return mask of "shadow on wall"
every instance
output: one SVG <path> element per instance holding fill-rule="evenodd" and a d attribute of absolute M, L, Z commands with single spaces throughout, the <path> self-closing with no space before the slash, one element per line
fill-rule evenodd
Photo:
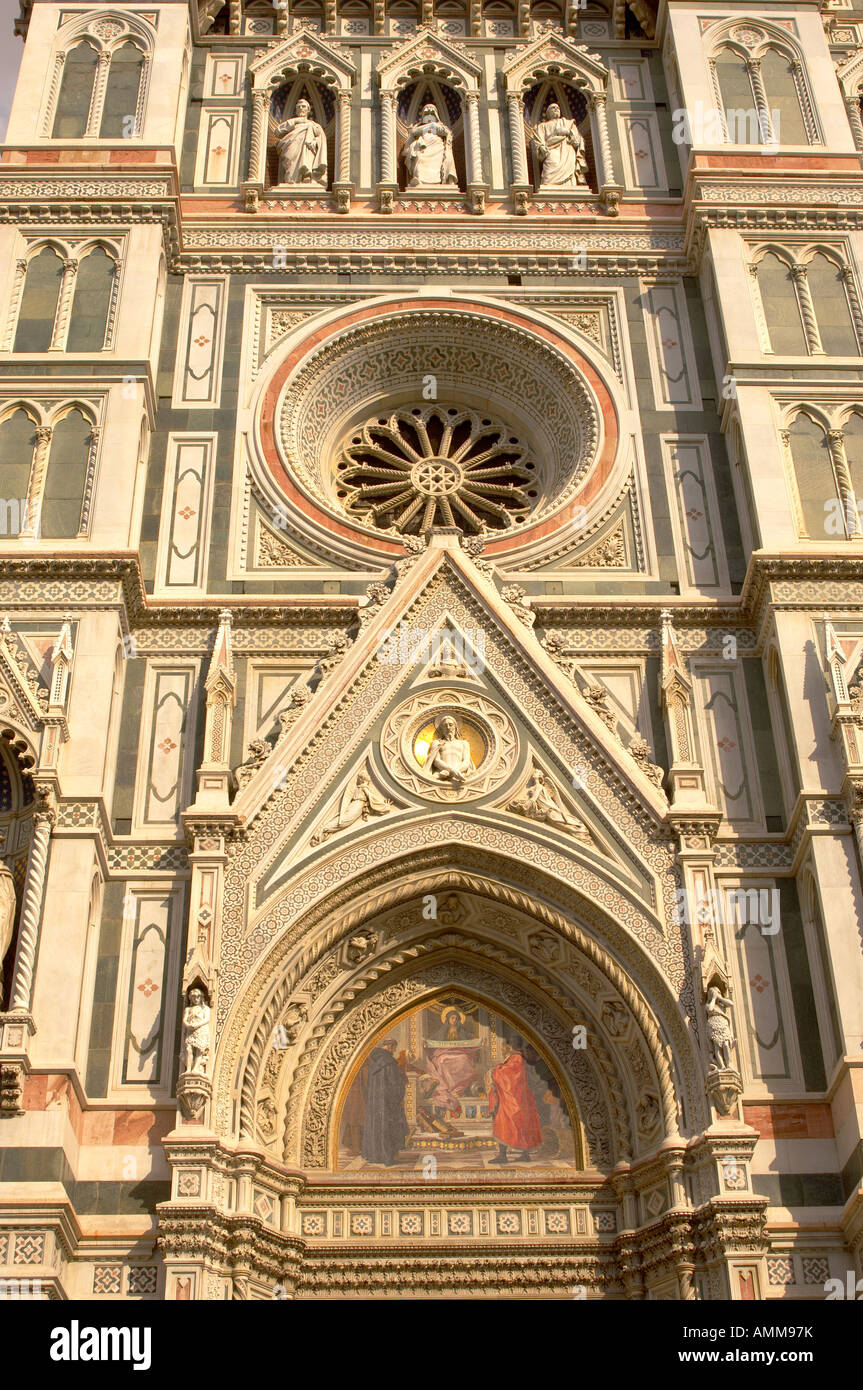
<path fill-rule="evenodd" d="M 18 0 L 0 0 L 0 31 L 5 41 L 0 44 L 0 142 L 5 140 L 9 115 L 20 64 L 24 49 L 23 40 L 13 38 L 13 23 L 18 14 L 19 7 Z"/>

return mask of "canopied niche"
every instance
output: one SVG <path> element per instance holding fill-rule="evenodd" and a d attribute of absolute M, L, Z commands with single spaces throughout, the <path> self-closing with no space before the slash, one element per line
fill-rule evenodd
<path fill-rule="evenodd" d="M 555 34 L 543 34 L 507 61 L 503 70 L 506 89 L 512 165 L 512 192 L 515 211 L 525 213 L 531 196 L 577 197 L 596 190 L 607 213 L 616 214 L 622 189 L 615 179 L 607 121 L 606 98 L 608 71 L 598 57 Z M 543 150 L 555 140 L 564 154 L 566 142 L 577 145 L 579 135 L 584 143 L 582 171 L 587 182 L 564 184 L 552 177 L 543 187 L 539 166 L 543 160 Z M 537 130 L 538 125 L 550 122 L 557 129 Z M 574 122 L 578 136 L 565 130 L 566 124 Z M 558 164 L 561 155 L 554 154 L 549 168 Z M 548 109 L 555 104 L 560 112 Z M 568 159 L 575 170 L 576 161 Z"/>
<path fill-rule="evenodd" d="M 433 79 L 421 79 L 400 90 L 398 95 L 396 123 L 399 153 L 397 168 L 399 189 L 453 193 L 466 188 L 466 169 L 464 127 L 460 98 L 455 88 Z"/>
<path fill-rule="evenodd" d="M 249 66 L 252 89 L 252 123 L 247 180 L 244 185 L 247 209 L 254 211 L 270 188 L 280 195 L 326 198 L 331 190 L 339 212 L 349 212 L 352 190 L 350 175 L 351 116 L 352 86 L 356 72 L 353 63 L 314 33 L 303 30 Z"/>
<path fill-rule="evenodd" d="M 558 79 L 546 78 L 529 89 L 524 95 L 524 118 L 526 126 L 528 168 L 531 186 L 537 191 L 558 192 L 561 188 L 597 192 L 596 169 L 588 101 L 584 90 Z M 543 136 L 548 143 L 549 135 L 554 142 L 547 156 L 543 158 Z M 566 128 L 566 122 L 574 122 L 578 135 L 570 135 Z M 578 136 L 583 144 L 579 149 Z"/>
<path fill-rule="evenodd" d="M 268 115 L 266 187 L 282 189 L 286 191 L 323 194 L 331 188 L 336 154 L 336 100 L 332 89 L 304 75 L 295 75 L 273 94 Z"/>
<path fill-rule="evenodd" d="M 393 212 L 395 195 L 444 198 L 466 192 L 468 209 L 478 213 L 484 212 L 487 187 L 483 176 L 479 121 L 479 98 L 480 66 L 432 31 L 424 29 L 385 56 L 378 66 L 381 111 L 379 196 L 381 212 Z"/>

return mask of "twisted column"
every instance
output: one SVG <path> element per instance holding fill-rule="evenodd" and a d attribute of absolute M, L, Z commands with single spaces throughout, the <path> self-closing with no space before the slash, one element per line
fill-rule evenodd
<path fill-rule="evenodd" d="M 351 118 L 352 96 L 350 89 L 341 89 L 338 94 L 338 172 L 337 181 L 341 183 L 350 183 L 351 128 Z"/>
<path fill-rule="evenodd" d="M 846 265 L 841 269 L 841 276 L 846 288 L 846 292 L 854 327 L 858 342 L 858 349 L 863 349 L 863 310 L 861 306 L 852 266 Z"/>
<path fill-rule="evenodd" d="M 468 182 L 474 184 L 482 182 L 482 165 L 479 114 L 479 92 L 469 91 L 463 95 L 463 104 L 468 135 L 467 143 L 469 155 L 469 163 Z"/>
<path fill-rule="evenodd" d="M 845 449 L 844 434 L 841 429 L 830 429 L 827 435 L 830 453 L 833 464 L 842 503 L 846 526 L 849 535 L 859 535 L 861 530 L 857 510 L 855 494 Z"/>
<path fill-rule="evenodd" d="M 111 58 L 111 54 L 103 50 L 98 56 L 96 68 L 96 72 L 85 131 L 86 136 L 98 136 L 104 102 L 104 98 Z"/>
<path fill-rule="evenodd" d="M 598 148 L 596 152 L 599 156 L 597 172 L 597 179 L 600 191 L 604 185 L 614 184 L 613 165 L 606 110 L 607 97 L 605 92 L 591 92 L 588 97 L 591 108 L 595 114 L 598 139 Z"/>
<path fill-rule="evenodd" d="M 843 97 L 855 146 L 858 151 L 863 151 L 863 119 L 860 111 L 859 96 L 855 94 L 850 96 L 846 93 Z"/>
<path fill-rule="evenodd" d="M 3 346 L 4 350 L 11 350 L 14 340 L 21 300 L 25 283 L 28 263 L 26 258 L 19 258 L 16 262 L 16 271 L 10 301 L 10 306 Z"/>
<path fill-rule="evenodd" d="M 34 812 L 34 830 L 25 884 L 11 1005 L 13 1010 L 30 1011 L 33 980 L 43 902 L 50 835 L 56 816 L 52 807 Z"/>
<path fill-rule="evenodd" d="M 22 537 L 34 537 L 37 533 L 49 453 L 53 430 L 48 426 L 38 426 L 35 431 L 36 444 L 26 500 L 26 515 L 22 520 L 20 533 Z"/>
<path fill-rule="evenodd" d="M 527 185 L 528 177 L 523 105 L 521 95 L 511 94 L 507 98 L 507 106 L 512 157 L 513 182 L 518 185 Z"/>
<path fill-rule="evenodd" d="M 765 90 L 761 73 L 761 64 L 759 59 L 748 60 L 746 65 L 751 79 L 758 114 L 760 143 L 776 143 L 776 137 L 772 124 Z"/>
<path fill-rule="evenodd" d="M 63 351 L 65 344 L 66 330 L 71 310 L 75 279 L 79 265 L 78 261 L 74 259 L 65 259 L 62 264 L 63 271 L 57 307 L 50 345 L 50 350 Z"/>
<path fill-rule="evenodd" d="M 268 92 L 260 91 L 253 91 L 252 122 L 250 144 L 249 169 L 249 182 L 263 183 L 265 139 L 265 122 L 268 99 Z"/>
<path fill-rule="evenodd" d="M 796 286 L 804 327 L 808 351 L 812 353 L 824 353 L 821 341 L 810 288 L 808 281 L 807 269 L 805 265 L 794 265 L 792 269 L 792 277 Z"/>
<path fill-rule="evenodd" d="M 381 182 L 388 184 L 396 184 L 395 116 L 395 101 L 396 97 L 394 91 L 381 91 L 380 95 L 382 116 L 381 129 Z"/>

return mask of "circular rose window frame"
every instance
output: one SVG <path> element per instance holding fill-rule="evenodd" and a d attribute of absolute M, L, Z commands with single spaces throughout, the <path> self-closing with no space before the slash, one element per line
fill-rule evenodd
<path fill-rule="evenodd" d="M 536 317 L 511 305 L 502 306 L 465 298 L 434 296 L 360 304 L 328 319 L 327 323 L 296 341 L 268 381 L 258 401 L 258 439 L 262 457 L 274 485 L 298 511 L 332 537 L 341 538 L 353 547 L 398 556 L 405 548 L 388 533 L 354 525 L 318 503 L 291 477 L 282 459 L 277 442 L 279 403 L 286 385 L 329 340 L 337 340 L 354 327 L 422 312 L 459 313 L 520 329 L 531 338 L 549 346 L 580 374 L 598 406 L 602 421 L 602 443 L 581 487 L 557 510 L 512 532 L 488 533 L 484 554 L 492 558 L 509 551 L 520 550 L 552 537 L 579 517 L 579 530 L 585 530 L 585 514 L 604 489 L 614 469 L 620 441 L 620 426 L 617 408 L 606 383 L 595 367 L 567 338 Z"/>

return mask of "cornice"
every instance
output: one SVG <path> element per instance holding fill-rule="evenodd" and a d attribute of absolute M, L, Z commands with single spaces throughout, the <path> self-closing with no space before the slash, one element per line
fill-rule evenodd
<path fill-rule="evenodd" d="M 16 549 L 15 553 L 0 554 L 0 582 L 19 585 L 20 595 L 4 596 L 4 607 L 11 613 L 18 608 L 51 610 L 70 606 L 70 586 L 93 585 L 94 593 L 76 592 L 74 602 L 82 608 L 116 606 L 132 628 L 216 627 L 220 609 L 230 608 L 236 625 L 279 626 L 289 620 L 294 624 L 341 629 L 353 621 L 363 602 L 359 595 L 274 594 L 255 598 L 215 593 L 190 602 L 154 599 L 146 592 L 138 554 L 131 551 L 94 553 L 85 551 L 49 554 Z M 531 595 L 529 604 L 541 627 L 656 627 L 662 609 L 672 610 L 676 626 L 723 628 L 760 625 L 765 609 L 802 609 L 821 612 L 826 605 L 836 610 L 863 611 L 863 549 L 852 555 L 811 551 L 794 554 L 757 551 L 752 554 L 740 595 L 723 600 L 683 598 L 669 594 L 607 596 L 598 604 L 595 594 Z M 846 589 L 843 597 L 830 597 L 829 586 L 860 584 L 859 592 Z M 779 584 L 797 586 L 778 595 L 772 587 Z M 113 598 L 106 593 L 104 585 L 117 586 Z M 63 592 L 51 593 L 53 585 L 64 585 Z"/>

